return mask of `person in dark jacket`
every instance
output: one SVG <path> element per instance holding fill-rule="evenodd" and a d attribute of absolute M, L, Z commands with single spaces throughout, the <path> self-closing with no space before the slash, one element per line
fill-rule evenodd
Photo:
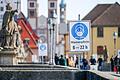
<path fill-rule="evenodd" d="M 89 61 L 90 61 L 90 63 L 91 69 L 94 70 L 96 69 L 95 64 L 96 66 L 96 62 L 95 57 L 94 59 L 92 55 Z"/>
<path fill-rule="evenodd" d="M 92 55 L 90 61 L 91 65 L 95 65 L 96 63 L 95 57 L 94 59 Z"/>
<path fill-rule="evenodd" d="M 55 54 L 55 59 L 54 57 L 55 61 L 55 64 L 58 65 L 59 63 L 59 56 L 58 58 L 57 54 Z"/>
<path fill-rule="evenodd" d="M 103 60 L 101 56 L 99 57 L 97 63 L 98 61 L 98 70 L 102 70 Z"/>
<path fill-rule="evenodd" d="M 78 65 L 78 57 L 76 57 L 75 66 L 76 68 Z"/>
<path fill-rule="evenodd" d="M 111 65 L 111 71 L 114 71 L 114 60 L 113 55 L 110 59 Z"/>
<path fill-rule="evenodd" d="M 59 64 L 63 66 L 65 66 L 65 61 L 63 57 L 63 55 L 61 55 L 61 58 L 59 60 Z"/>

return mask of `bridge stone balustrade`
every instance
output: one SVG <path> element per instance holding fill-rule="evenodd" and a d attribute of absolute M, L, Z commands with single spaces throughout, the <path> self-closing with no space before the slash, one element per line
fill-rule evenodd
<path fill-rule="evenodd" d="M 0 65 L 0 80 L 110 80 L 114 79 L 114 76 L 109 74 L 106 71 L 106 73 L 98 71 L 82 71 L 75 68 L 68 67 L 58 66 L 60 65 L 56 66 L 45 64 L 21 64 L 19 65 Z"/>

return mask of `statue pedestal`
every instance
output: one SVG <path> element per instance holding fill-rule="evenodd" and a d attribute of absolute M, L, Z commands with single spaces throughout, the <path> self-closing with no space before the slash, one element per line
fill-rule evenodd
<path fill-rule="evenodd" d="M 4 64 L 11 65 L 17 64 L 17 58 L 16 60 L 17 52 L 16 50 L 3 50 L 5 51 L 0 51 L 0 64 Z"/>

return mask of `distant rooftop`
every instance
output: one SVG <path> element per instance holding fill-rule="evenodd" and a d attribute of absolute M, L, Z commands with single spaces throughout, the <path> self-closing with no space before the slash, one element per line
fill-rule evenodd
<path fill-rule="evenodd" d="M 116 25 L 120 25 L 120 4 L 117 2 L 113 4 L 99 4 L 91 11 L 89 11 L 91 12 L 87 14 L 82 20 L 91 20 L 92 26 L 101 25 L 107 25 L 105 26 L 110 25 L 108 26 Z"/>

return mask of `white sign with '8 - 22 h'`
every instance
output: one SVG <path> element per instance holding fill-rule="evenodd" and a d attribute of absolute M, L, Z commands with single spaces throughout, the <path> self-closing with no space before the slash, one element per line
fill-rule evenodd
<path fill-rule="evenodd" d="M 74 51 L 77 52 L 75 51 L 79 52 L 81 51 L 82 52 L 91 50 L 90 49 L 90 21 L 73 21 L 71 22 L 70 23 L 70 31 L 69 29 L 70 35 L 70 51 Z"/>

